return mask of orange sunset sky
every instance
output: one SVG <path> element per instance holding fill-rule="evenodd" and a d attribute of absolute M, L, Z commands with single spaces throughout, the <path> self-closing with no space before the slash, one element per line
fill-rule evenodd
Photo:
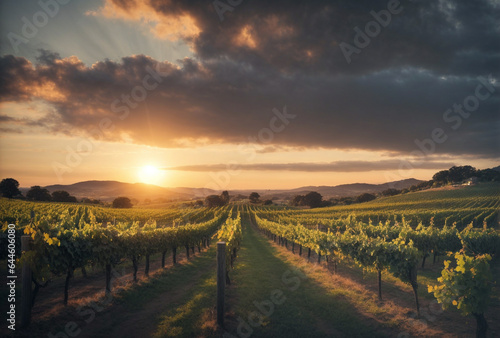
<path fill-rule="evenodd" d="M 220 189 L 291 188 L 309 185 L 333 185 L 358 182 L 381 183 L 409 178 L 430 179 L 434 173 L 452 166 L 469 164 L 481 169 L 497 166 L 500 161 L 499 10 L 499 1 L 341 1 L 232 1 L 179 1 L 48 0 L 44 1 L 3 1 L 1 6 L 0 107 L 0 177 L 14 177 L 23 188 L 33 185 L 69 184 L 87 180 L 111 180 L 148 183 L 168 187 L 202 187 L 215 182 Z"/>

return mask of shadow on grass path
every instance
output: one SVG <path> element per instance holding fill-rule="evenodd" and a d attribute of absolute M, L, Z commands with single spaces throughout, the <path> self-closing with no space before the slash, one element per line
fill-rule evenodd
<path fill-rule="evenodd" d="M 363 315 L 339 292 L 326 290 L 293 265 L 285 263 L 279 256 L 276 249 L 252 227 L 247 215 L 243 220 L 243 240 L 232 277 L 232 284 L 228 291 L 229 314 L 226 326 L 226 337 L 363 337 L 380 337 L 398 333 L 383 327 L 376 321 Z"/>
<path fill-rule="evenodd" d="M 212 328 L 204 328 L 191 325 L 206 313 L 212 312 L 209 305 L 203 307 L 203 304 L 214 304 L 215 297 L 211 295 L 212 289 L 215 296 L 215 247 L 213 244 L 207 251 L 193 257 L 188 261 L 173 267 L 146 283 L 135 287 L 116 298 L 115 303 L 106 311 L 96 315 L 96 319 L 85 327 L 79 337 L 141 337 L 162 336 L 189 337 L 196 336 L 204 331 L 210 332 Z"/>

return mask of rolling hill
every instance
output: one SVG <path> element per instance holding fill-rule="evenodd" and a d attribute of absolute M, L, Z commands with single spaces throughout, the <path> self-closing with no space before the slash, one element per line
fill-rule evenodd
<path fill-rule="evenodd" d="M 202 198 L 209 194 L 220 194 L 220 191 L 184 187 L 170 188 L 159 187 L 159 186 L 140 183 L 127 183 L 115 181 L 103 181 L 91 180 L 68 185 L 51 185 L 43 187 L 51 192 L 59 190 L 64 190 L 79 198 L 85 197 L 107 201 L 112 201 L 115 197 L 124 196 L 142 201 L 147 198 L 151 200 L 189 200 L 195 198 Z M 368 184 L 362 183 L 346 184 L 335 186 L 306 186 L 293 189 L 279 190 L 267 190 L 263 189 L 247 190 L 230 190 L 230 195 L 248 195 L 252 192 L 257 192 L 264 198 L 276 197 L 280 199 L 290 198 L 299 194 L 306 194 L 312 191 L 319 192 L 325 198 L 345 196 L 355 196 L 366 192 L 371 193 L 377 193 L 390 188 L 404 189 L 422 181 L 414 179 L 405 180 L 380 184 Z M 25 194 L 30 188 L 22 188 L 21 191 Z"/>
<path fill-rule="evenodd" d="M 173 191 L 167 188 L 141 183 L 127 183 L 115 181 L 85 181 L 69 185 L 51 185 L 44 187 L 52 193 L 53 191 L 62 190 L 68 191 L 72 195 L 81 198 L 86 197 L 106 201 L 110 201 L 119 196 L 126 196 L 141 201 L 147 198 L 153 200 L 157 199 L 180 200 L 191 199 L 190 195 L 179 192 Z"/>

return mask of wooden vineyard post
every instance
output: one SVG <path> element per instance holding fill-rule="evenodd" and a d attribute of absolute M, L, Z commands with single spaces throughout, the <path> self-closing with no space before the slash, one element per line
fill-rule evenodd
<path fill-rule="evenodd" d="M 22 268 L 22 283 L 21 306 L 21 327 L 25 327 L 29 326 L 31 317 L 32 295 L 32 287 L 31 289 L 32 281 L 32 273 L 31 269 L 26 261 Z M 24 234 L 21 238 L 21 249 L 23 253 L 24 253 L 30 250 L 30 236 Z"/>
<path fill-rule="evenodd" d="M 378 275 L 378 296 L 379 300 L 382 300 L 382 296 L 381 279 L 381 270 L 379 270 L 377 271 Z"/>
<path fill-rule="evenodd" d="M 216 304 L 217 312 L 217 323 L 219 327 L 224 328 L 224 299 L 225 295 L 226 275 L 226 242 L 217 242 L 217 306 Z"/>
<path fill-rule="evenodd" d="M 166 250 L 162 252 L 162 254 L 161 267 L 164 268 L 165 266 L 165 260 L 167 252 Z"/>
<path fill-rule="evenodd" d="M 106 294 L 110 294 L 111 292 L 111 276 L 112 268 L 111 264 L 106 264 L 105 268 L 106 278 Z"/>
<path fill-rule="evenodd" d="M 148 277 L 149 277 L 150 263 L 150 255 L 146 255 L 145 270 L 145 276 Z"/>

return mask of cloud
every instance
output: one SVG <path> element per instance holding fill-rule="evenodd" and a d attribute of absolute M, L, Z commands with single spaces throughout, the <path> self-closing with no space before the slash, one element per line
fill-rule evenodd
<path fill-rule="evenodd" d="M 9 122 L 14 121 L 16 120 L 12 117 L 4 115 L 0 115 L 0 122 Z"/>
<path fill-rule="evenodd" d="M 396 170 L 409 168 L 424 169 L 446 169 L 454 165 L 450 162 L 423 162 L 421 163 L 408 161 L 390 160 L 384 160 L 380 161 L 338 161 L 326 163 L 275 163 L 235 164 L 231 166 L 231 170 L 276 171 L 289 171 L 312 172 L 364 172 L 375 171 Z M 194 165 L 180 166 L 164 168 L 164 170 L 188 171 L 203 172 L 211 172 L 224 171 L 228 170 L 228 164 L 208 164 L 206 165 Z"/>
<path fill-rule="evenodd" d="M 260 147 L 255 149 L 255 153 L 259 154 L 263 154 L 279 152 L 301 151 L 305 151 L 307 149 L 304 147 L 291 147 L 279 145 L 268 145 L 270 146 L 266 146 Z"/>
<path fill-rule="evenodd" d="M 63 58 L 51 51 L 42 51 L 36 63 L 9 55 L 0 57 L 0 102 L 45 101 L 54 108 L 43 118 L 15 122 L 26 132 L 34 125 L 51 133 L 79 134 L 119 142 L 123 141 L 162 147 L 180 147 L 219 143 L 244 144 L 251 142 L 259 144 L 258 153 L 310 148 L 375 150 L 391 152 L 400 156 L 427 147 L 435 155 L 453 155 L 498 158 L 500 151 L 500 123 L 498 114 L 500 103 L 498 26 L 495 19 L 500 13 L 500 6 L 487 0 L 472 2 L 446 0 L 429 2 L 401 1 L 402 12 L 392 16 L 391 22 L 359 52 L 352 55 L 352 62 L 348 65 L 339 46 L 342 41 L 353 45 L 357 26 L 361 29 L 374 18 L 370 11 L 379 12 L 387 8 L 387 1 L 245 1 L 224 14 L 224 21 L 220 21 L 211 1 L 185 1 L 107 0 L 104 6 L 91 14 L 140 23 L 153 30 L 158 37 L 183 40 L 191 46 L 194 56 L 172 63 L 134 54 L 119 61 L 104 60 L 87 67 L 77 57 Z M 489 77 L 489 84 L 482 83 L 481 94 L 488 88 L 494 92 L 469 114 L 454 111 L 456 105 L 463 105 L 481 83 L 477 78 Z M 281 111 L 284 106 L 296 117 L 281 131 L 273 133 L 269 141 L 258 139 L 270 128 L 275 108 Z M 442 130 L 444 141 L 430 143 L 436 130 Z M 160 67 L 162 74 L 160 81 L 151 76 L 151 70 Z"/>
<path fill-rule="evenodd" d="M 225 59 L 202 62 L 188 58 L 181 60 L 181 66 L 166 62 L 160 62 L 144 55 L 137 55 L 124 58 L 119 62 L 106 60 L 87 67 L 75 57 L 62 58 L 44 51 L 35 65 L 23 58 L 8 56 L 0 58 L 0 79 L 2 83 L 1 102 L 24 102 L 28 100 L 44 100 L 55 108 L 43 118 L 32 122 L 53 133 L 97 135 L 93 131 L 104 123 L 113 125 L 107 132 L 99 133 L 101 138 L 114 141 L 130 141 L 135 143 L 164 147 L 190 146 L 211 143 L 258 143 L 269 151 L 274 147 L 286 147 L 385 150 L 407 153 L 418 149 L 416 142 L 431 138 L 434 128 L 443 128 L 447 138 L 446 142 L 435 145 L 435 153 L 474 154 L 498 155 L 499 146 L 498 97 L 498 84 L 491 98 L 480 103 L 480 108 L 468 117 L 456 131 L 443 118 L 443 113 L 472 94 L 479 83 L 476 79 L 464 78 L 442 79 L 431 72 L 414 69 L 392 69 L 363 76 L 323 78 L 312 76 L 291 77 L 275 72 L 261 73 L 248 65 Z M 273 134 L 270 143 L 268 137 L 259 139 L 275 117 L 274 108 L 282 112 L 284 105 L 294 117 L 283 130 Z M 159 69 L 162 75 L 157 81 L 151 74 L 154 69 Z M 143 87 L 146 77 L 148 90 Z"/>
<path fill-rule="evenodd" d="M 157 1 L 142 0 L 126 1 L 107 0 L 99 12 L 103 15 L 125 18 L 139 22 L 157 22 L 168 25 L 177 18 L 189 17 L 197 31 L 184 35 L 183 39 L 191 44 L 198 57 L 205 60 L 223 56 L 259 67 L 277 69 L 287 73 L 355 74 L 377 71 L 390 67 L 402 67 L 411 66 L 428 69 L 439 74 L 484 75 L 498 66 L 498 54 L 500 47 L 497 41 L 500 32 L 495 18 L 500 14 L 500 7 L 495 1 L 483 0 L 472 2 L 454 0 L 430 1 L 399 0 L 400 13 L 391 15 L 389 22 L 361 53 L 352 55 L 353 62 L 348 66 L 339 45 L 343 42 L 353 45 L 356 34 L 355 27 L 365 30 L 367 23 L 375 20 L 372 11 L 378 13 L 388 9 L 388 0 L 361 0 L 354 2 L 339 0 L 298 1 L 278 0 L 270 2 L 265 0 L 244 1 L 224 12 L 224 20 L 220 21 L 213 1 L 189 1 L 179 0 Z"/>
<path fill-rule="evenodd" d="M 161 6 L 154 6 L 154 4 L 146 0 L 118 1 L 113 0 L 111 1 L 106 1 L 102 7 L 94 11 L 88 11 L 86 15 L 99 16 L 103 16 L 107 18 L 120 19 L 132 21 L 138 21 L 157 37 L 161 39 L 167 39 L 172 40 L 185 39 L 187 40 L 197 36 L 200 32 L 196 22 L 188 12 L 180 9 L 174 11 L 170 9 L 167 11 L 159 10 Z"/>

